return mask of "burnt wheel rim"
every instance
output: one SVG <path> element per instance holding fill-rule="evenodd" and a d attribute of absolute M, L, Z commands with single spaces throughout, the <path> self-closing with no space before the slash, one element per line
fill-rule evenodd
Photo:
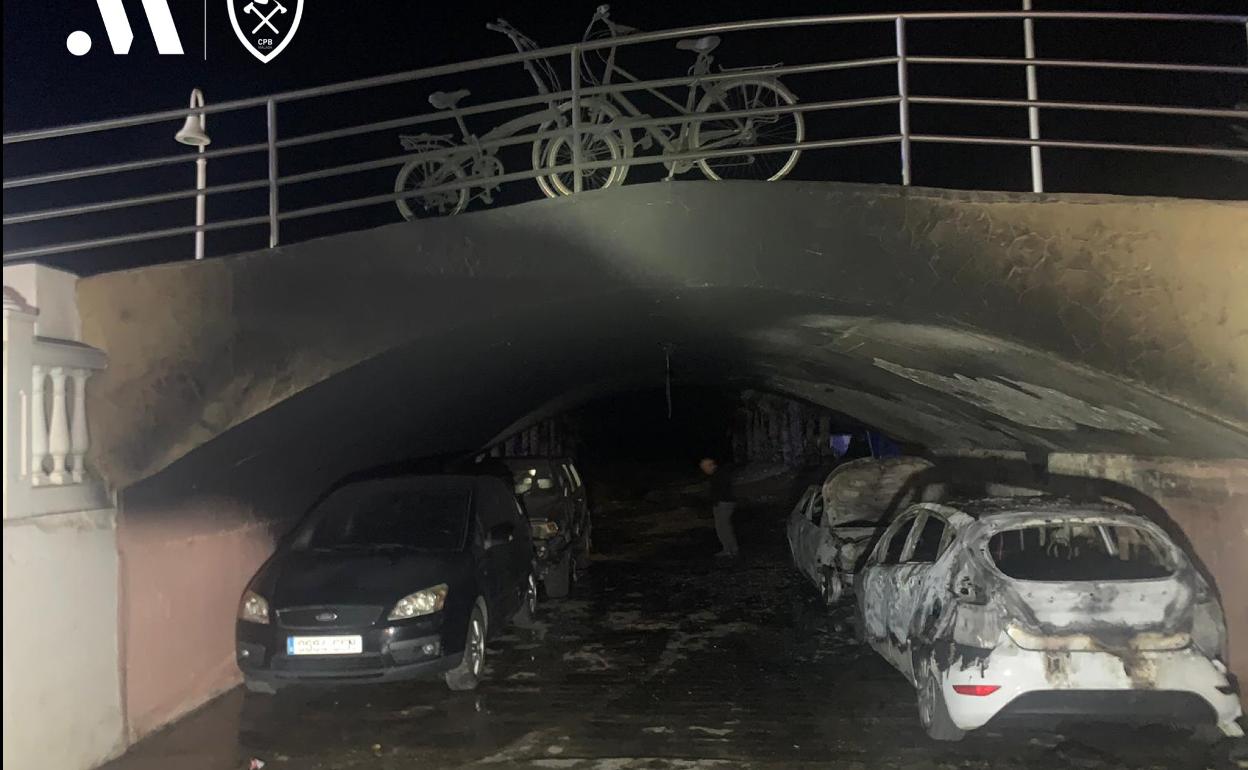
<path fill-rule="evenodd" d="M 526 594 L 526 606 L 531 616 L 536 611 L 537 601 L 537 585 L 534 577 L 531 573 L 528 577 L 528 586 Z"/>
<path fill-rule="evenodd" d="M 935 706 L 935 699 L 937 696 L 935 678 L 925 665 L 922 670 L 922 680 L 919 697 L 919 709 L 921 722 L 926 727 L 931 725 Z"/>

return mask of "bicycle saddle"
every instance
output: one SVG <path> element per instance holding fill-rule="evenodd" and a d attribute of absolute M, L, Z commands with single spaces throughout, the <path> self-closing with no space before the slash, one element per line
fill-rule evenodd
<path fill-rule="evenodd" d="M 435 108 L 439 110 L 448 110 L 455 109 L 458 102 L 470 95 L 469 89 L 462 89 L 452 92 L 444 92 L 440 91 L 430 94 L 428 98 L 429 103 Z"/>
<path fill-rule="evenodd" d="M 680 50 L 685 50 L 692 51 L 702 54 L 709 53 L 715 49 L 720 43 L 720 37 L 713 35 L 698 38 L 684 39 L 678 42 L 676 47 Z"/>

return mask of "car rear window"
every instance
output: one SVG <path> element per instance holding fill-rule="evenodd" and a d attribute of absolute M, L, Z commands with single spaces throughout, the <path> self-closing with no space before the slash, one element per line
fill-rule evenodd
<path fill-rule="evenodd" d="M 1001 531 L 988 540 L 988 553 L 998 568 L 1009 577 L 1025 580 L 1048 581 L 1082 581 L 1151 579 L 1169 576 L 1174 572 L 1170 549 L 1148 531 L 1128 525 L 1090 524 L 1075 522 L 1058 522 Z"/>

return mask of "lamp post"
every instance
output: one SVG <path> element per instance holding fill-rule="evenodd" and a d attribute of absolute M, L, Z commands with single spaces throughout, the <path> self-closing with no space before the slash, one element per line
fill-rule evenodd
<path fill-rule="evenodd" d="M 196 227 L 201 228 L 205 225 L 206 199 L 204 191 L 206 187 L 206 160 L 203 156 L 206 147 L 211 141 L 206 132 L 206 117 L 203 112 L 188 115 L 182 128 L 176 133 L 175 138 L 181 144 L 197 147 L 199 155 L 196 161 L 197 178 L 196 215 Z M 199 228 L 195 234 L 195 260 L 204 258 L 205 232 Z M 203 92 L 197 88 L 192 91 L 189 105 L 191 109 L 205 107 Z"/>

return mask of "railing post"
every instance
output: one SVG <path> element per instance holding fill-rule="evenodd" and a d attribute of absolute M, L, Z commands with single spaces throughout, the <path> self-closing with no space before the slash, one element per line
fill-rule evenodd
<path fill-rule="evenodd" d="M 66 463 L 70 448 L 70 438 L 67 418 L 65 381 L 66 377 L 65 369 L 60 366 L 53 366 L 49 372 L 53 387 L 48 443 L 48 449 L 52 459 L 52 467 L 48 477 L 52 484 L 60 485 L 67 483 Z"/>
<path fill-rule="evenodd" d="M 277 126 L 276 101 L 271 98 L 266 101 L 266 109 L 268 157 L 269 203 L 269 247 L 274 249 L 279 243 L 279 218 L 278 169 Z"/>
<path fill-rule="evenodd" d="M 897 66 L 897 78 L 899 102 L 899 124 L 902 185 L 907 186 L 911 185 L 911 153 L 908 86 L 907 73 L 905 29 L 905 18 L 897 15 L 895 23 Z"/>
<path fill-rule="evenodd" d="M 85 479 L 85 456 L 89 448 L 89 436 L 86 415 L 85 389 L 87 381 L 92 373 L 90 369 L 74 368 L 70 373 L 73 382 L 74 394 L 74 404 L 70 437 L 72 465 L 72 478 L 75 483 L 83 483 Z"/>
<path fill-rule="evenodd" d="M 1039 193 L 1044 191 L 1041 151 L 1039 145 L 1032 145 L 1030 149 L 1032 192 Z M 1024 21 L 1025 59 L 1035 60 L 1034 20 L 1028 16 Z M 1038 99 L 1037 68 L 1033 63 L 1026 66 L 1026 76 L 1027 98 L 1029 102 L 1034 102 Z M 1029 139 L 1036 140 L 1040 139 L 1039 118 L 1039 108 L 1031 105 L 1028 109 L 1028 121 Z M 1024 11 L 1032 11 L 1032 0 L 1023 0 L 1022 6 Z"/>
<path fill-rule="evenodd" d="M 572 161 L 574 178 L 573 183 L 573 189 L 576 194 L 582 192 L 583 184 L 581 171 L 582 155 L 582 149 L 580 127 L 581 120 L 580 99 L 580 47 L 574 47 L 571 53 L 571 111 L 572 115 L 571 126 Z"/>
<path fill-rule="evenodd" d="M 33 365 L 31 370 L 32 382 L 32 396 L 29 406 L 31 422 L 30 476 L 32 486 L 40 486 L 47 483 L 44 461 L 48 453 L 47 420 L 45 390 L 47 371 L 42 365 Z"/>

